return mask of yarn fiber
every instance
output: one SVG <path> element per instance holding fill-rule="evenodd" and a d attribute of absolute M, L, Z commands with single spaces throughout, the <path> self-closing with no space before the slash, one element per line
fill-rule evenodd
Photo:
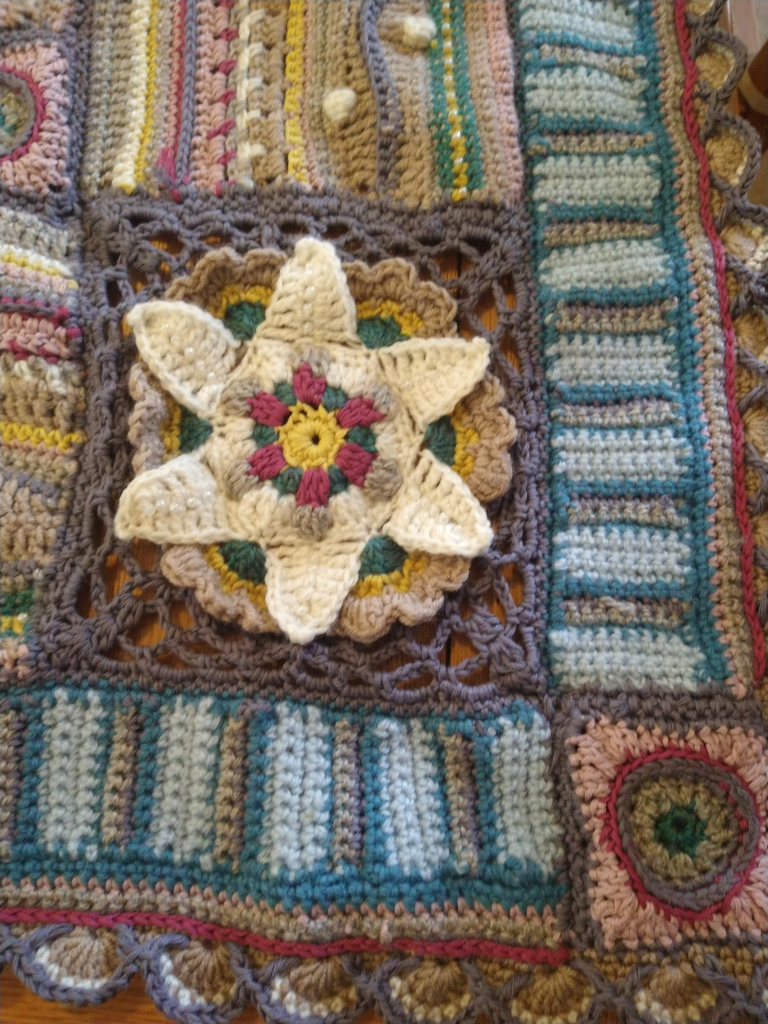
<path fill-rule="evenodd" d="M 141 971 L 149 996 L 170 1020 L 224 1024 L 252 1004 L 266 1020 L 344 1024 L 372 1011 L 392 1023 L 765 1022 L 768 987 L 768 760 L 764 631 L 768 617 L 766 483 L 766 212 L 746 200 L 760 145 L 725 105 L 745 62 L 740 47 L 716 26 L 722 4 L 663 0 L 0 0 L 0 964 L 40 995 L 76 1007 L 109 1001 Z"/>

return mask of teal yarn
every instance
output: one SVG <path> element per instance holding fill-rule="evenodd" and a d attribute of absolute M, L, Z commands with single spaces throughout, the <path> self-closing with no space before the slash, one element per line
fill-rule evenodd
<path fill-rule="evenodd" d="M 252 338 L 256 330 L 265 319 L 266 310 L 262 302 L 239 301 L 228 305 L 223 318 L 223 323 L 231 332 L 235 338 L 241 341 L 246 341 Z"/>
<path fill-rule="evenodd" d="M 409 554 L 393 540 L 388 537 L 380 535 L 375 537 L 368 541 L 362 553 L 359 574 L 360 579 L 373 575 L 385 575 L 401 570 Z"/>
<path fill-rule="evenodd" d="M 264 583 L 266 574 L 266 558 L 264 550 L 257 544 L 241 541 L 229 541 L 218 546 L 219 553 L 226 564 L 228 569 L 236 573 L 238 577 L 257 585 Z"/>
<path fill-rule="evenodd" d="M 197 416 L 182 406 L 179 424 L 179 448 L 181 453 L 192 452 L 202 445 L 211 435 L 213 428 L 208 421 Z"/>

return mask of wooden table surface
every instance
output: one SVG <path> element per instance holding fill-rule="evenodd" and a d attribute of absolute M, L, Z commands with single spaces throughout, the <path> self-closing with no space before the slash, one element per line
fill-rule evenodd
<path fill-rule="evenodd" d="M 42 999 L 32 993 L 6 968 L 0 975 L 0 1024 L 152 1024 L 169 1020 L 154 1005 L 145 992 L 142 978 L 135 975 L 125 991 L 103 1005 L 81 1009 L 71 1009 Z M 128 577 L 122 565 L 114 561 L 106 566 L 105 581 L 110 595 L 116 594 Z M 446 656 L 453 665 L 472 655 L 474 651 L 461 636 L 453 637 Z M 456 252 L 438 261 L 444 278 L 455 278 L 467 265 Z M 156 621 L 150 621 L 137 635 L 137 642 L 151 645 L 162 638 L 162 629 Z M 489 298 L 477 311 L 486 327 L 493 329 L 497 323 L 497 312 Z M 156 560 L 157 550 L 149 543 L 141 542 L 136 546 L 139 560 L 151 566 Z M 522 584 L 511 566 L 508 576 L 514 601 L 522 600 Z M 501 348 L 516 366 L 518 362 L 513 338 L 505 338 Z M 263 1020 L 256 1011 L 250 1008 L 236 1018 L 236 1024 Z M 379 1022 L 381 1017 L 370 1011 L 359 1018 L 361 1022 Z M 487 680 L 487 671 L 474 674 L 471 682 L 478 684 Z M 507 303 L 514 307 L 514 295 L 508 292 Z M 177 620 L 183 625 L 192 625 L 191 617 L 185 623 L 181 617 Z M 189 615 L 184 609 L 180 609 L 180 616 Z M 500 605 L 494 609 L 500 615 Z M 80 609 L 86 615 L 89 609 Z M 429 631 L 428 625 L 421 628 Z"/>

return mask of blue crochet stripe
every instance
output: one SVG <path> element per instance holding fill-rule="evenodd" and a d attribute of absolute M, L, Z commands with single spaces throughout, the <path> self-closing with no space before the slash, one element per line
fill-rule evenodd
<path fill-rule="evenodd" d="M 651 5 L 640 4 L 633 9 L 637 20 L 636 44 L 632 47 L 605 45 L 569 32 L 524 31 L 519 24 L 524 4 L 508 3 L 508 9 L 521 44 L 523 73 L 518 93 L 523 131 L 534 258 L 537 269 L 553 250 L 544 241 L 548 226 L 591 219 L 621 219 L 657 225 L 654 240 L 668 257 L 665 279 L 637 288 L 571 287 L 570 282 L 543 285 L 540 272 L 538 294 L 545 369 L 549 370 L 546 388 L 550 430 L 550 511 L 549 634 L 564 626 L 563 600 L 579 591 L 597 593 L 606 581 L 575 581 L 553 567 L 553 560 L 563 553 L 553 539 L 569 526 L 568 508 L 575 498 L 589 496 L 610 498 L 670 496 L 676 500 L 690 535 L 689 582 L 683 589 L 652 587 L 653 597 L 684 595 L 692 607 L 683 634 L 671 630 L 702 653 L 701 681 L 722 683 L 729 674 L 723 646 L 713 618 L 713 587 L 707 547 L 708 513 L 713 491 L 713 480 L 702 427 L 704 416 L 699 396 L 700 366 L 691 293 L 693 288 L 676 217 L 677 187 L 673 150 L 661 115 L 658 49 Z M 599 307 L 624 307 L 629 314 L 636 305 L 660 302 L 676 299 L 661 335 L 674 341 L 677 359 L 665 385 L 567 385 L 552 379 L 552 368 L 557 358 L 552 347 L 565 336 L 558 333 L 558 306 L 563 303 L 584 303 Z M 567 428 L 557 422 L 564 403 L 583 409 L 586 419 L 602 405 L 641 397 L 663 399 L 677 404 L 680 416 L 676 423 L 664 425 L 687 444 L 683 474 L 674 479 L 569 479 L 564 472 L 555 472 L 561 455 L 551 442 Z M 562 131 L 590 134 L 610 129 L 652 137 L 653 141 L 626 153 L 659 157 L 654 166 L 662 187 L 651 205 L 596 202 L 586 206 L 533 199 L 539 163 L 556 155 L 545 135 Z M 541 68 L 559 66 L 553 57 L 541 58 L 536 47 L 543 42 L 573 45 L 600 52 L 645 57 L 646 65 L 637 70 L 648 82 L 640 97 L 643 118 L 624 121 L 546 115 L 526 105 L 532 83 L 526 78 Z M 649 594 L 647 585 L 617 587 L 616 592 L 629 599 Z M 551 674 L 555 687 L 568 682 L 561 672 Z M 551 667 L 554 648 L 550 647 L 546 656 Z M 559 665 L 564 651 L 558 650 Z"/>
<path fill-rule="evenodd" d="M 139 882 L 189 887 L 200 883 L 202 868 L 207 886 L 227 894 L 248 892 L 253 899 L 286 906 L 370 905 L 403 903 L 411 910 L 418 904 L 479 900 L 485 906 L 552 908 L 565 896 L 566 886 L 557 873 L 511 856 L 499 863 L 496 833 L 501 796 L 494 787 L 492 742 L 508 724 L 528 728 L 543 721 L 532 706 L 518 699 L 496 708 L 497 715 L 432 715 L 418 719 L 426 734 L 427 757 L 434 768 L 436 817 L 448 855 L 426 874 L 388 863 L 377 730 L 379 722 L 395 720 L 382 712 L 325 707 L 316 712 L 326 731 L 320 758 L 326 768 L 324 805 L 329 817 L 329 842 L 310 867 L 273 869 L 267 844 L 271 768 L 278 712 L 307 724 L 311 713 L 302 702 L 260 700 L 256 706 L 237 697 L 207 697 L 203 712 L 215 723 L 212 730 L 214 752 L 208 785 L 215 795 L 221 775 L 223 730 L 227 720 L 245 721 L 247 754 L 242 809 L 243 830 L 239 870 L 228 860 L 212 860 L 214 834 L 190 856 L 157 839 L 157 796 L 163 773 L 161 753 L 172 741 L 166 733 L 170 716 L 186 709 L 199 714 L 203 695 L 196 693 L 162 695 L 123 685 L 116 689 L 105 680 L 96 687 L 86 682 L 40 687 L 33 696 L 18 687 L 7 695 L 8 708 L 23 710 L 26 720 L 21 757 L 22 794 L 15 833 L 29 838 L 23 842 L 11 841 L 9 863 L 2 868 L 15 883 L 27 876 L 78 877 L 84 882 Z M 41 771 L 50 752 L 51 730 L 64 728 L 61 714 L 48 717 L 50 709 L 68 710 L 76 702 L 92 708 L 97 694 L 100 712 L 92 777 L 87 780 L 99 799 L 90 832 L 71 853 L 65 839 L 50 846 L 45 842 L 45 822 L 39 806 Z M 339 871 L 331 868 L 334 798 L 331 771 L 335 725 L 343 719 L 361 729 L 361 770 L 364 782 L 363 862 L 343 862 Z M 471 740 L 476 776 L 480 867 L 475 877 L 456 867 L 451 851 L 449 801 L 443 749 L 437 729 Z M 123 846 L 99 839 L 116 714 L 131 709 L 140 724 L 132 783 L 131 834 Z M 522 789 L 530 779 L 536 792 L 543 768 L 534 760 L 530 771 L 521 765 Z M 74 756 L 72 770 L 82 784 L 83 763 Z M 303 771 L 299 744 L 294 749 L 297 773 Z M 176 746 L 173 758 L 174 772 L 183 771 Z M 194 764 L 195 749 L 191 741 L 184 755 Z M 70 736 L 74 753 L 78 746 L 75 726 Z M 397 720 L 404 731 L 410 726 L 408 717 Z M 554 809 L 548 809 L 546 822 L 554 822 Z M 189 770 L 190 800 L 194 774 Z M 530 815 L 543 813 L 538 803 Z"/>

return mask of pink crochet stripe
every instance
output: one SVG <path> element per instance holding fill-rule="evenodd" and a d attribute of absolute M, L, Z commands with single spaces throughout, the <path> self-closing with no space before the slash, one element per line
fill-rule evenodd
<path fill-rule="evenodd" d="M 735 380 L 735 336 L 728 298 L 724 249 L 712 219 L 710 203 L 708 157 L 700 138 L 693 105 L 693 96 L 697 78 L 696 66 L 690 54 L 690 36 L 685 17 L 685 0 L 675 0 L 675 22 L 681 56 L 685 70 L 685 83 L 681 104 L 686 131 L 699 163 L 700 214 L 702 223 L 712 248 L 722 324 L 725 338 L 725 353 L 724 357 L 727 406 L 731 425 L 731 442 L 733 466 L 735 510 L 742 537 L 741 562 L 744 596 L 744 611 L 753 636 L 753 657 L 754 679 L 757 684 L 762 680 L 766 669 L 766 655 L 764 638 L 757 614 L 754 591 L 753 564 L 754 545 L 747 505 L 743 452 L 744 442 L 743 427 L 737 404 Z"/>
<path fill-rule="evenodd" d="M 606 822 L 602 839 L 617 857 L 632 881 L 632 886 L 641 906 L 649 903 L 666 916 L 672 916 L 689 921 L 699 921 L 710 920 L 716 914 L 727 912 L 733 899 L 738 895 L 747 882 L 761 855 L 759 841 L 749 863 L 735 885 L 721 900 L 701 911 L 695 911 L 669 905 L 647 892 L 632 862 L 625 852 L 622 844 L 617 809 L 617 799 L 626 778 L 642 765 L 671 758 L 702 761 L 732 775 L 751 796 L 754 812 L 762 826 L 762 816 L 749 786 L 731 766 L 712 759 L 707 753 L 687 747 L 672 747 L 655 751 L 624 764 L 618 771 L 612 787 L 604 817 Z"/>
<path fill-rule="evenodd" d="M 487 57 L 494 83 L 499 133 L 507 170 L 507 179 L 505 190 L 510 201 L 519 200 L 522 190 L 523 174 L 522 161 L 519 146 L 519 128 L 514 99 L 514 70 L 511 43 L 507 32 L 506 17 L 503 4 L 483 4 L 489 47 Z"/>
<path fill-rule="evenodd" d="M 62 923 L 93 928 L 112 928 L 121 924 L 143 928 L 158 928 L 180 932 L 209 941 L 225 941 L 284 956 L 298 956 L 304 958 L 330 957 L 354 952 L 373 953 L 397 950 L 415 954 L 452 958 L 483 956 L 532 964 L 560 965 L 570 959 L 570 951 L 564 947 L 554 949 L 511 946 L 489 940 L 477 939 L 459 939 L 440 942 L 428 942 L 406 938 L 396 939 L 387 945 L 366 937 L 350 937 L 326 943 L 291 942 L 268 938 L 245 930 L 230 928 L 182 916 L 149 912 L 131 912 L 107 914 L 78 911 L 15 907 L 0 910 L 0 922 L 7 924 L 47 924 Z"/>
<path fill-rule="evenodd" d="M 174 11 L 171 83 L 170 87 L 169 106 L 173 112 L 166 130 L 164 142 L 157 164 L 167 172 L 172 182 L 176 182 L 176 162 L 181 126 L 184 92 L 185 54 L 185 39 L 187 15 L 187 0 L 179 0 Z"/>

